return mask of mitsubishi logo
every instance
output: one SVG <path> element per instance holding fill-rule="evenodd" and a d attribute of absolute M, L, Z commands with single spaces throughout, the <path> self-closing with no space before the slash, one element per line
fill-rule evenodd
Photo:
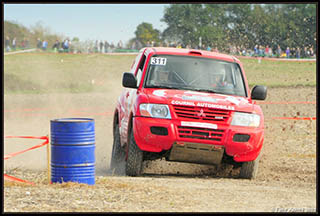
<path fill-rule="evenodd" d="M 205 114 L 203 109 L 202 109 L 199 111 L 201 112 L 196 114 L 200 117 L 206 117 L 206 114 Z"/>

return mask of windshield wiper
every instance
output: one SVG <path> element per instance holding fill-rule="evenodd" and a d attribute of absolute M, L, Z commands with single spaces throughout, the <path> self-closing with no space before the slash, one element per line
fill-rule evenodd
<path fill-rule="evenodd" d="M 161 85 L 150 85 L 146 87 L 153 88 L 157 88 L 172 89 L 180 89 L 180 88 L 175 86 Z"/>
<path fill-rule="evenodd" d="M 157 88 L 170 89 L 187 90 L 196 91 L 205 92 L 214 93 L 223 94 L 227 94 L 224 92 L 218 92 L 211 89 L 199 88 L 182 87 L 180 86 L 163 85 L 162 85 L 150 85 L 146 87 L 151 88 Z"/>
<path fill-rule="evenodd" d="M 199 88 L 193 88 L 189 90 L 198 91 L 204 92 L 215 93 L 220 93 L 218 92 L 217 92 L 211 89 Z"/>

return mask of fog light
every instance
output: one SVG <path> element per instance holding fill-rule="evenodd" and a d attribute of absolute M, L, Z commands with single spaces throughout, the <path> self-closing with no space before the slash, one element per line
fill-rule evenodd
<path fill-rule="evenodd" d="M 151 128 L 150 126 L 151 133 L 157 135 L 164 135 L 162 136 L 168 135 L 168 131 L 167 128 L 163 127 L 159 127 L 153 126 Z"/>
<path fill-rule="evenodd" d="M 238 142 L 248 142 L 249 138 L 250 140 L 250 135 L 246 134 L 235 134 L 233 137 L 233 141 Z"/>

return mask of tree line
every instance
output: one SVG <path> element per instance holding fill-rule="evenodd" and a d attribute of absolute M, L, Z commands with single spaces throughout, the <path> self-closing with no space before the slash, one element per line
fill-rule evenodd
<path fill-rule="evenodd" d="M 151 23 L 143 22 L 136 27 L 135 36 L 124 45 L 127 48 L 139 48 L 145 46 L 167 46 L 171 44 L 177 46 L 195 48 L 203 48 L 210 47 L 215 48 L 221 51 L 229 52 L 231 47 L 244 48 L 253 50 L 255 46 L 270 47 L 274 50 L 279 46 L 284 50 L 288 47 L 304 49 L 306 47 L 316 49 L 316 9 L 317 4 L 305 4 L 303 3 L 295 4 L 223 4 L 211 3 L 213 4 L 171 4 L 165 7 L 164 13 L 161 21 L 167 24 L 168 27 L 162 32 L 154 28 Z M 27 38 L 31 47 L 36 47 L 37 40 L 38 38 L 47 40 L 49 44 L 54 44 L 56 40 L 62 41 L 67 38 L 63 35 L 55 34 L 38 22 L 29 29 L 17 23 L 9 21 L 4 21 L 4 36 L 12 38 L 16 37 L 18 41 Z M 69 41 L 79 41 L 79 38 L 74 38 Z"/>
<path fill-rule="evenodd" d="M 166 7 L 161 21 L 166 23 L 168 27 L 162 32 L 152 28 L 152 24 L 142 23 L 137 27 L 136 38 L 145 45 L 150 41 L 157 43 L 161 43 L 165 42 L 178 44 L 195 48 L 201 48 L 204 46 L 216 47 L 220 50 L 229 49 L 228 46 L 244 47 L 253 49 L 256 45 L 265 47 L 268 46 L 276 49 L 278 45 L 284 50 L 288 47 L 311 47 L 316 48 L 316 4 L 215 4 L 173 4 Z"/>

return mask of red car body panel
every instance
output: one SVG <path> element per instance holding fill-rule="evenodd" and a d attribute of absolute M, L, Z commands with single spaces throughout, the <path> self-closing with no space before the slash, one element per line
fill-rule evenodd
<path fill-rule="evenodd" d="M 131 73 L 137 74 L 138 66 L 142 56 L 146 55 L 145 64 L 148 65 L 151 56 L 155 54 L 161 54 L 197 56 L 201 54 L 201 57 L 210 58 L 231 62 L 236 62 L 240 67 L 243 75 L 247 96 L 245 97 L 184 90 L 143 88 L 143 82 L 141 82 L 137 89 L 125 89 L 120 96 L 116 108 L 115 113 L 118 117 L 120 132 L 120 141 L 122 146 L 128 142 L 129 132 L 133 128 L 135 141 L 140 149 L 144 151 L 155 152 L 159 152 L 170 149 L 175 141 L 182 144 L 185 142 L 196 142 L 211 145 L 219 145 L 225 149 L 225 153 L 233 158 L 237 162 L 242 162 L 255 160 L 261 151 L 264 139 L 264 120 L 261 108 L 252 101 L 250 97 L 250 92 L 244 70 L 240 61 L 233 57 L 226 55 L 212 52 L 195 50 L 168 48 L 145 48 L 141 50 L 131 68 Z M 171 119 L 161 119 L 141 116 L 139 109 L 140 103 L 168 104 L 171 115 Z M 239 112 L 254 113 L 260 115 L 260 123 L 259 127 L 253 127 L 235 126 L 231 125 L 232 118 L 235 111 Z M 193 130 L 194 126 L 203 128 L 204 131 L 198 130 L 199 133 L 206 133 L 208 129 L 206 127 L 213 129 L 212 135 L 199 139 L 196 137 L 187 137 L 182 134 Z M 182 105 L 183 109 L 182 112 L 192 112 L 197 111 L 199 119 L 190 119 L 178 116 Z M 168 132 L 167 136 L 151 134 L 150 128 L 155 126 L 166 128 Z M 247 142 L 234 142 L 233 138 L 235 134 L 247 134 L 251 136 Z M 205 113 L 214 110 L 220 111 L 213 117 Z M 144 80 L 147 69 L 145 65 L 142 71 L 142 75 L 141 80 Z"/>

